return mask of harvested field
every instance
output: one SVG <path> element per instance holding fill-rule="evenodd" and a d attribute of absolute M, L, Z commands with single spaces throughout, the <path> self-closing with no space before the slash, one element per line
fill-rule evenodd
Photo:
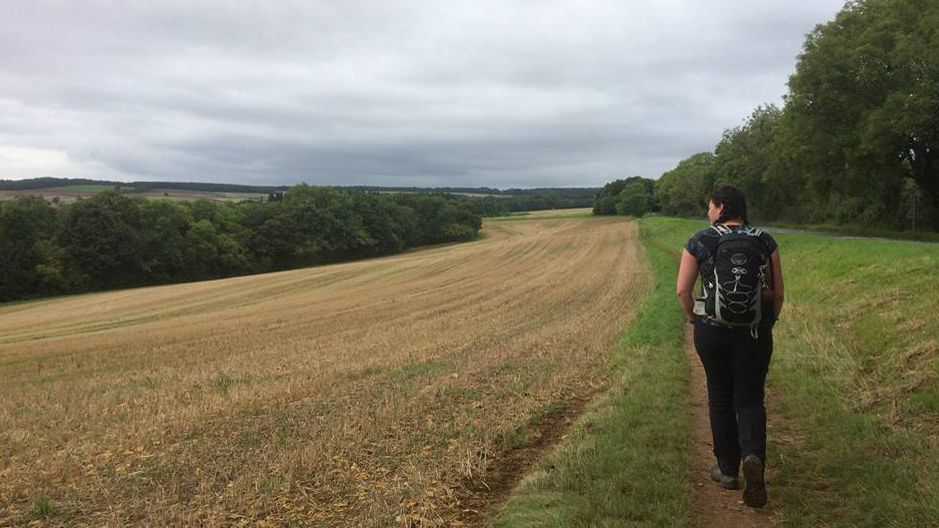
<path fill-rule="evenodd" d="M 439 526 L 481 522 L 486 515 L 464 511 L 480 502 L 467 494 L 480 489 L 506 452 L 539 443 L 538 423 L 551 423 L 609 384 L 611 351 L 651 278 L 633 223 L 619 218 L 539 218 L 534 214 L 517 221 L 487 222 L 483 240 L 365 261 L 249 277 L 86 295 L 0 307 L 0 526 L 26 524 L 35 519 L 48 526 Z"/>

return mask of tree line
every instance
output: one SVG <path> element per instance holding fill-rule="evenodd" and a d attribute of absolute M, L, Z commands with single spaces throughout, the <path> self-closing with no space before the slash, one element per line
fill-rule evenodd
<path fill-rule="evenodd" d="M 741 126 L 727 130 L 713 152 L 701 152 L 689 157 L 655 181 L 650 205 L 667 214 L 702 216 L 706 211 L 708 193 L 718 186 L 728 184 L 741 188 L 747 194 L 750 217 L 763 221 L 848 224 L 891 229 L 909 229 L 915 221 L 918 227 L 939 231 L 939 3 L 928 0 L 863 0 L 848 2 L 832 21 L 816 26 L 805 41 L 781 108 L 772 104 L 758 106 Z M 597 210 L 610 210 L 607 204 Z"/>
<path fill-rule="evenodd" d="M 71 204 L 53 205 L 39 197 L 23 196 L 0 203 L 0 302 L 39 296 L 218 278 L 392 254 L 423 245 L 474 239 L 481 227 L 481 218 L 471 200 L 440 194 L 382 194 L 363 192 L 343 192 L 329 188 L 300 185 L 292 187 L 276 200 L 236 202 L 147 200 L 109 191 Z"/>
<path fill-rule="evenodd" d="M 540 194 L 529 194 L 477 197 L 473 198 L 479 212 L 483 217 L 504 216 L 515 212 L 592 207 L 596 193 L 596 189 L 591 189 L 588 195 L 565 195 L 561 193 L 544 192 Z"/>

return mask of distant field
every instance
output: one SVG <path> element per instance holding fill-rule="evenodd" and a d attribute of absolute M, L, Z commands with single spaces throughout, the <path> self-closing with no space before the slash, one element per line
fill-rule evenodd
<path fill-rule="evenodd" d="M 151 199 L 167 199 L 181 201 L 204 199 L 219 201 L 237 201 L 249 199 L 266 199 L 267 194 L 257 193 L 215 192 L 174 189 L 162 189 L 147 192 L 135 193 L 128 192 L 127 196 Z M 50 201 L 57 196 L 61 202 L 74 201 L 79 198 L 89 198 L 101 192 L 112 190 L 113 186 L 99 185 L 73 185 L 64 187 L 17 191 L 10 191 L 0 190 L 0 201 L 11 199 L 20 195 L 30 195 L 41 196 Z"/>
<path fill-rule="evenodd" d="M 126 195 L 154 199 L 168 199 L 178 201 L 185 201 L 203 199 L 218 201 L 237 201 L 253 199 L 267 199 L 268 193 L 219 192 L 187 190 L 183 189 L 159 189 L 145 192 L 130 192 L 125 189 Z M 78 197 L 88 198 L 105 191 L 115 189 L 109 185 L 69 185 L 69 186 L 28 190 L 0 190 L 0 201 L 11 199 L 19 195 L 30 195 L 41 196 L 50 201 L 57 196 L 61 202 L 68 202 L 75 201 Z M 474 198 L 491 197 L 508 199 L 517 197 L 510 195 L 496 195 L 480 193 L 462 192 L 452 192 L 451 194 Z M 391 190 L 375 191 L 384 194 L 418 192 L 435 192 L 431 189 L 424 191 L 409 191 Z M 590 208 L 582 210 L 590 212 Z"/>
<path fill-rule="evenodd" d="M 131 194 L 130 196 L 139 196 L 150 199 L 168 199 L 180 201 L 187 201 L 201 199 L 205 199 L 217 201 L 238 201 L 252 199 L 266 199 L 268 195 L 263 193 L 212 192 L 183 190 L 166 189 L 162 190 Z"/>
<path fill-rule="evenodd" d="M 512 195 L 491 194 L 466 192 L 449 192 L 448 194 L 471 197 L 481 197 L 510 198 Z M 428 189 L 424 191 L 414 191 L 392 190 L 387 190 L 375 191 L 383 194 L 408 193 L 421 192 L 437 192 L 432 189 Z"/>
<path fill-rule="evenodd" d="M 486 222 L 500 222 L 522 220 L 538 220 L 588 218 L 592 217 L 592 208 L 576 208 L 574 209 L 555 209 L 513 213 L 507 216 L 495 217 L 486 218 Z"/>
<path fill-rule="evenodd" d="M 102 192 L 113 189 L 113 186 L 105 185 L 71 185 L 63 187 L 47 189 L 50 191 L 55 192 L 72 192 L 95 193 Z"/>
<path fill-rule="evenodd" d="M 484 489 L 483 471 L 507 451 L 533 441 L 529 427 L 610 385 L 612 348 L 650 285 L 650 273 L 633 223 L 620 218 L 561 218 L 554 212 L 520 222 L 486 222 L 484 240 L 404 254 L 396 257 L 232 279 L 86 295 L 0 307 L 0 526 L 40 522 L 47 526 L 193 526 L 287 525 L 302 526 L 451 526 L 466 515 L 466 489 Z"/>
<path fill-rule="evenodd" d="M 179 201 L 185 201 L 203 199 L 218 201 L 238 201 L 252 199 L 266 199 L 268 195 L 263 193 L 216 192 L 176 189 L 160 189 L 146 192 L 127 192 L 127 195 L 152 199 L 167 199 Z M 0 201 L 11 199 L 19 195 L 28 195 L 43 196 L 47 201 L 57 197 L 63 202 L 75 201 L 78 197 L 89 198 L 99 193 L 115 188 L 108 185 L 70 185 L 70 186 L 19 191 L 0 190 Z M 494 196 L 500 198 L 504 195 L 491 195 L 475 193 L 450 193 L 470 197 L 479 197 Z M 383 193 L 398 193 L 406 191 L 379 191 Z"/>

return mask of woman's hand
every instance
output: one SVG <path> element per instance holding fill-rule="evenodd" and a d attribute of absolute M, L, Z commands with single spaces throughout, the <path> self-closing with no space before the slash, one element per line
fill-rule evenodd
<path fill-rule="evenodd" d="M 784 302 L 784 286 L 783 275 L 781 267 L 781 260 L 778 248 L 770 257 L 772 272 L 773 283 L 772 287 L 773 295 L 774 320 L 778 319 Z"/>
<path fill-rule="evenodd" d="M 696 259 L 685 249 L 683 249 L 681 259 L 677 283 L 677 294 L 680 302 L 687 316 L 689 322 L 695 321 L 695 316 L 693 312 L 694 302 L 692 293 L 698 272 L 698 264 Z"/>

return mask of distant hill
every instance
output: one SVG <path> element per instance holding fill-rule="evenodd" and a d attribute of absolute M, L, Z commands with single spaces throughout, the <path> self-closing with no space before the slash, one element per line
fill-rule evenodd
<path fill-rule="evenodd" d="M 257 193 L 268 193 L 288 190 L 288 186 L 255 186 L 232 184 L 189 182 L 121 182 L 102 180 L 59 178 L 44 177 L 24 180 L 0 180 L 0 190 L 16 191 L 48 189 L 81 186 L 97 186 L 118 187 L 125 192 L 145 192 L 163 189 L 171 189 L 212 192 Z"/>
<path fill-rule="evenodd" d="M 24 191 L 83 186 L 106 187 L 119 187 L 122 192 L 133 193 L 169 189 L 210 192 L 247 193 L 269 193 L 286 191 L 290 186 L 256 186 L 233 184 L 190 182 L 121 182 L 102 180 L 59 178 L 44 177 L 24 180 L 0 180 L 0 191 Z M 384 192 L 431 192 L 459 194 L 499 196 L 531 196 L 552 195 L 558 198 L 580 198 L 593 200 L 601 189 L 592 187 L 578 188 L 545 188 L 523 189 L 514 188 L 505 190 L 486 187 L 437 187 L 431 188 L 411 187 L 351 186 L 328 186 L 339 189 Z"/>
<path fill-rule="evenodd" d="M 500 196 L 518 196 L 553 195 L 560 198 L 585 198 L 594 199 L 601 188 L 597 187 L 569 188 L 536 188 L 526 189 L 512 188 L 504 190 L 486 187 L 436 187 L 432 188 L 410 187 L 351 186 L 338 187 L 342 189 L 387 192 L 435 192 L 457 194 Z"/>

